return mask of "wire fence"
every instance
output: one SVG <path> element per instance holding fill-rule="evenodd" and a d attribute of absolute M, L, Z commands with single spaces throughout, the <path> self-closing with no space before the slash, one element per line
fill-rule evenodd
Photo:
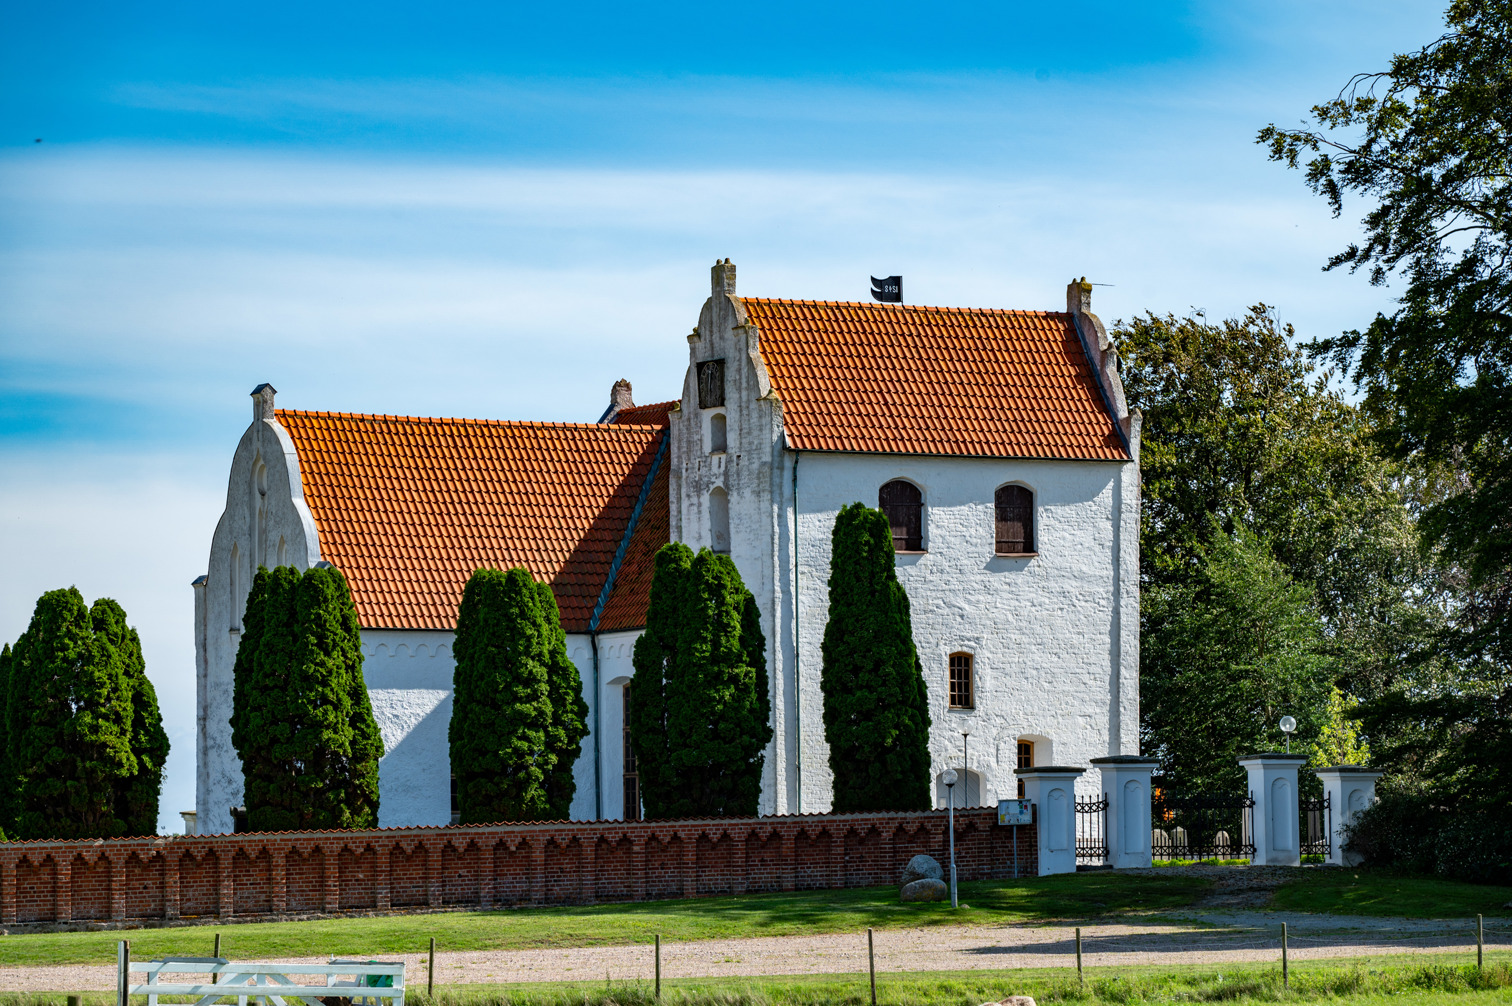
<path fill-rule="evenodd" d="M 1512 918 L 1477 918 L 1374 925 L 1356 917 L 1349 921 L 1363 929 L 1330 924 L 1327 917 L 1307 920 L 1302 930 L 1286 920 L 1270 925 L 1195 926 L 1174 918 L 1140 927 L 1116 920 L 1079 927 L 1006 926 L 996 932 L 977 929 L 935 933 L 921 943 L 908 929 L 792 938 L 830 941 L 822 953 L 826 972 L 870 971 L 874 989 L 877 972 L 896 977 L 938 971 L 1075 968 L 1079 976 L 1089 967 L 1106 976 L 1121 968 L 1203 964 L 1279 964 L 1284 985 L 1293 961 L 1314 964 L 1396 956 L 1405 964 L 1413 954 L 1455 955 L 1458 959 L 1446 963 L 1487 968 L 1487 955 L 1512 952 Z M 658 999 L 663 979 L 729 977 L 730 968 L 709 968 L 708 941 L 664 944 L 659 936 L 643 947 L 590 947 L 549 951 L 560 966 L 555 969 L 534 950 L 531 965 L 518 974 L 508 959 L 517 952 L 447 951 L 433 940 L 417 954 L 389 955 L 406 961 L 408 974 L 420 980 L 406 983 L 411 992 L 433 994 L 439 977 L 446 986 L 575 980 L 585 970 L 621 980 L 653 982 Z M 792 963 L 804 959 L 804 949 L 795 946 L 742 954 L 741 976 L 754 977 L 818 973 Z M 1024 937 L 994 942 L 992 937 L 1008 930 Z M 143 1002 L 143 997 L 117 998 L 119 1006 Z M 747 940 L 714 941 L 734 948 Z M 247 991 L 227 989 L 230 1000 Z M 299 976 L 297 985 L 316 981 Z"/>

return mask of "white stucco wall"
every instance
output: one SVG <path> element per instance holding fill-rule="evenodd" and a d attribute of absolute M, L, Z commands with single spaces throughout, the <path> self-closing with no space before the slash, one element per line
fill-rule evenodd
<path fill-rule="evenodd" d="M 924 553 L 897 556 L 898 577 L 910 597 L 914 636 L 930 696 L 931 748 L 935 774 L 962 764 L 964 731 L 970 768 L 981 775 L 980 804 L 1016 795 L 1017 741 L 1036 740 L 1036 762 L 1086 766 L 1094 756 L 1137 753 L 1137 654 L 1128 650 L 1130 620 L 1138 614 L 1125 603 L 1134 568 L 1119 562 L 1120 550 L 1133 546 L 1125 507 L 1132 464 L 804 453 L 800 463 L 797 508 L 801 531 L 798 568 L 803 692 L 804 806 L 812 810 L 828 806 L 833 788 L 822 724 L 821 647 L 827 616 L 831 534 L 840 507 L 858 500 L 875 507 L 880 486 L 897 477 L 920 486 L 924 500 Z M 994 490 L 1012 481 L 1035 492 L 1035 558 L 996 557 Z M 949 709 L 948 656 L 957 651 L 974 656 L 974 709 Z M 1078 784 L 1090 794 L 1100 785 L 1095 771 Z"/>
<path fill-rule="evenodd" d="M 454 632 L 363 629 L 364 675 L 376 719 L 384 738 L 385 754 L 380 764 L 380 827 L 405 827 L 448 824 L 450 820 L 449 728 L 455 663 L 452 651 Z M 593 711 L 591 651 L 587 634 L 568 634 L 567 650 L 583 681 L 584 695 L 589 704 L 590 735 L 585 739 L 574 772 L 577 785 L 571 815 L 574 820 L 594 818 Z"/>

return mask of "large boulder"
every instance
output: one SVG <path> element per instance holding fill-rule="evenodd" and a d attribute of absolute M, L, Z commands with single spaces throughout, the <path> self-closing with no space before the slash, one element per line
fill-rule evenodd
<path fill-rule="evenodd" d="M 944 873 L 940 863 L 931 856 L 921 854 L 913 857 L 904 868 L 900 880 L 900 884 L 906 886 L 915 881 L 923 879 L 943 880 Z"/>
<path fill-rule="evenodd" d="M 922 878 L 911 882 L 903 886 L 900 893 L 900 900 L 905 903 L 912 902 L 929 902 L 944 901 L 949 899 L 949 886 L 942 881 L 934 878 Z"/>

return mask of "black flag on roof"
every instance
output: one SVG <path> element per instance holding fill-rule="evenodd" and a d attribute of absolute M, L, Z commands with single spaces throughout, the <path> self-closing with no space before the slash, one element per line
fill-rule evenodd
<path fill-rule="evenodd" d="M 871 277 L 871 295 L 877 301 L 889 303 L 902 303 L 902 297 L 901 276 L 893 276 L 883 279 Z"/>

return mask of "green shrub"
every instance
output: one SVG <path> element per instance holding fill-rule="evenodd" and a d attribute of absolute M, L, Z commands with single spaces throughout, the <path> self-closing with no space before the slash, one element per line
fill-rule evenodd
<path fill-rule="evenodd" d="M 1512 884 L 1512 822 L 1507 811 L 1457 810 L 1443 806 L 1428 797 L 1413 794 L 1387 793 L 1345 828 L 1345 849 L 1360 855 L 1365 866 L 1401 869 L 1412 873 L 1433 874 L 1474 883 Z"/>

